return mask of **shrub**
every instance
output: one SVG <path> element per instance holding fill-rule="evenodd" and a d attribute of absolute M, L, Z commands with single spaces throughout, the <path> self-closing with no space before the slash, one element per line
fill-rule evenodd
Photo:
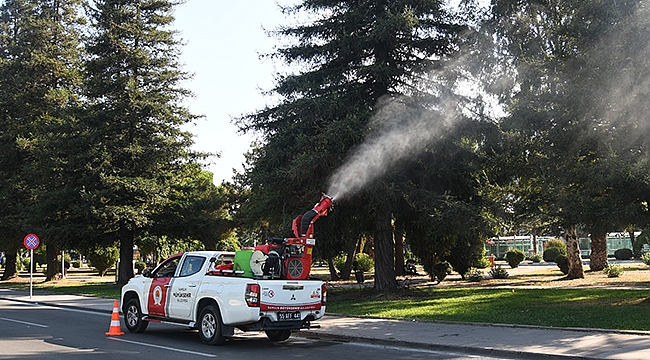
<path fill-rule="evenodd" d="M 364 272 L 369 272 L 374 269 L 374 261 L 370 256 L 369 254 L 363 253 L 359 253 L 355 255 L 355 259 L 357 262 L 359 266 L 359 270 L 363 271 Z"/>
<path fill-rule="evenodd" d="M 622 276 L 624 272 L 622 266 L 615 264 L 611 264 L 603 270 L 603 273 L 609 277 L 617 277 Z"/>
<path fill-rule="evenodd" d="M 465 279 L 471 282 L 479 282 L 483 280 L 484 279 L 482 271 L 476 268 L 469 268 L 465 274 Z"/>
<path fill-rule="evenodd" d="M 70 263 L 72 267 L 76 268 L 80 268 L 81 266 L 81 261 L 79 260 L 72 260 Z"/>
<path fill-rule="evenodd" d="M 510 249 L 506 254 L 506 260 L 511 267 L 511 268 L 515 268 L 518 267 L 521 262 L 525 259 L 525 255 L 524 252 L 518 249 Z"/>
<path fill-rule="evenodd" d="M 563 274 L 568 274 L 569 268 L 568 256 L 561 254 L 555 259 L 555 261 Z"/>
<path fill-rule="evenodd" d="M 501 265 L 494 265 L 496 266 L 492 267 L 488 274 L 494 279 L 507 279 L 509 276 L 509 272 L 508 274 L 507 270 L 502 268 Z"/>
<path fill-rule="evenodd" d="M 564 250 L 565 253 L 566 251 L 566 245 L 563 240 L 557 239 L 552 239 L 546 242 L 546 249 L 553 248 L 565 249 Z"/>
<path fill-rule="evenodd" d="M 647 252 L 642 255 L 641 259 L 643 262 L 645 264 L 650 266 L 650 252 Z"/>
<path fill-rule="evenodd" d="M 437 281 L 439 283 L 444 280 L 444 279 L 447 275 L 451 273 L 452 269 L 452 267 L 449 262 L 445 261 L 441 262 L 437 262 L 433 267 L 433 274 Z"/>
<path fill-rule="evenodd" d="M 543 260 L 546 262 L 555 262 L 557 257 L 563 254 L 560 248 L 553 247 L 545 250 L 543 254 Z"/>
<path fill-rule="evenodd" d="M 620 249 L 619 249 L 614 252 L 614 255 L 617 260 L 629 260 L 633 257 L 633 253 L 631 249 L 624 248 Z"/>
<path fill-rule="evenodd" d="M 449 251 L 448 255 L 443 260 L 448 261 L 456 272 L 460 274 L 466 274 L 471 267 L 477 268 L 477 261 L 484 257 L 485 251 L 485 247 L 483 239 L 480 236 L 458 236 L 454 245 Z"/>
<path fill-rule="evenodd" d="M 91 250 L 88 255 L 88 259 L 91 265 L 98 271 L 100 276 L 104 276 L 105 272 L 112 266 L 114 265 L 119 257 L 119 249 L 114 246 L 100 247 L 102 246 L 97 246 Z"/>
<path fill-rule="evenodd" d="M 138 274 L 142 274 L 142 272 L 146 267 L 146 263 L 142 261 L 136 261 L 134 266 L 137 271 Z"/>
<path fill-rule="evenodd" d="M 543 251 L 543 260 L 546 262 L 555 262 L 555 260 L 560 254 L 561 256 L 561 250 L 558 248 L 549 248 Z"/>
<path fill-rule="evenodd" d="M 374 267 L 374 261 L 368 254 L 362 253 L 357 253 L 355 256 L 355 260 L 360 271 L 367 272 L 371 271 Z M 333 259 L 335 268 L 339 271 L 343 269 L 345 265 L 347 257 L 346 255 L 338 255 Z"/>
<path fill-rule="evenodd" d="M 476 267 L 480 269 L 484 269 L 490 267 L 491 265 L 490 259 L 486 257 L 482 257 L 476 261 L 475 266 Z"/>
<path fill-rule="evenodd" d="M 528 260 L 532 261 L 534 263 L 538 263 L 542 261 L 543 259 L 543 258 L 542 254 L 536 253 L 535 253 L 528 256 Z"/>
<path fill-rule="evenodd" d="M 67 252 L 66 251 L 64 256 L 65 264 L 65 268 L 66 270 L 70 268 L 71 264 L 71 257 L 69 253 Z M 61 258 L 61 255 L 57 255 L 57 259 L 59 262 L 60 265 L 62 260 Z"/>
<path fill-rule="evenodd" d="M 335 268 L 339 271 L 340 271 L 344 268 L 347 256 L 343 255 L 338 255 L 332 259 Z"/>
<path fill-rule="evenodd" d="M 22 265 L 22 269 L 25 269 L 26 271 L 30 271 L 30 257 L 26 257 L 21 260 Z M 35 273 L 35 269 L 33 266 L 31 272 L 34 273 Z"/>

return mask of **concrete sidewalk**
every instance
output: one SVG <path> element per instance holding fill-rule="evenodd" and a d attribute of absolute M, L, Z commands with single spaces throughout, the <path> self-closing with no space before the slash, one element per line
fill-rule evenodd
<path fill-rule="evenodd" d="M 584 329 L 567 329 L 509 325 L 427 322 L 370 318 L 354 318 L 329 314 L 316 323 L 320 328 L 302 331 L 293 335 L 307 338 L 369 343 L 391 346 L 399 346 L 438 350 L 459 351 L 500 357 L 521 358 L 615 359 L 650 359 L 650 333 Z M 35 292 L 30 300 L 29 292 L 4 289 L 0 289 L 0 299 L 101 312 L 111 314 L 114 300 L 72 295 L 48 294 Z"/>

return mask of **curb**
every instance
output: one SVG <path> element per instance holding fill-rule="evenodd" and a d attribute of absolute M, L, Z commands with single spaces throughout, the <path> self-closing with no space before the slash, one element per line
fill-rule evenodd
<path fill-rule="evenodd" d="M 542 330 L 565 331 L 596 333 L 629 335 L 650 336 L 650 331 L 636 330 L 624 330 L 612 329 L 590 328 L 568 327 L 557 327 L 536 325 L 514 324 L 489 323 L 471 322 L 459 322 L 440 320 L 420 320 L 409 318 L 390 318 L 362 315 L 356 315 L 352 316 L 343 314 L 333 313 L 326 313 L 325 315 L 334 317 L 347 318 L 375 319 L 384 320 L 392 320 L 410 322 L 414 322 L 438 324 L 459 325 L 465 325 L 481 327 L 496 327 L 511 328 L 534 329 Z"/>
<path fill-rule="evenodd" d="M 293 332 L 291 336 L 314 340 L 326 340 L 345 343 L 358 343 L 375 345 L 399 347 L 446 352 L 461 352 L 464 354 L 473 355 L 494 356 L 521 359 L 561 359 L 584 360 L 602 360 L 602 358 L 580 356 L 561 354 L 528 352 L 522 351 L 466 346 L 462 346 L 435 344 L 429 344 L 399 340 L 392 340 L 369 338 L 354 336 L 346 336 L 324 333 L 318 333 L 313 330 L 301 330 L 303 331 Z"/>

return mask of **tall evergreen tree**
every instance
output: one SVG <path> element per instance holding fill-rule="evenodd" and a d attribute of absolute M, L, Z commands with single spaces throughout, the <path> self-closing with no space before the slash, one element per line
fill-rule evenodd
<path fill-rule="evenodd" d="M 20 243 L 19 233 L 38 232 L 48 250 L 48 266 L 47 279 L 53 278 L 57 272 L 57 246 L 63 238 L 45 229 L 70 225 L 62 224 L 59 217 L 66 212 L 64 203 L 69 204 L 65 196 L 55 199 L 57 191 L 66 185 L 68 180 L 56 175 L 64 165 L 68 157 L 79 150 L 61 140 L 62 134 L 72 121 L 73 112 L 76 108 L 75 98 L 80 80 L 79 25 L 81 21 L 78 16 L 81 0 L 38 1 L 34 0 L 6 1 L 2 7 L 1 47 L 3 55 L 0 72 L 3 92 L 0 104 L 3 113 L 2 170 L 3 194 L 2 199 L 4 208 L 2 222 L 12 243 Z M 14 251 L 14 247 L 9 245 L 9 252 Z"/>
<path fill-rule="evenodd" d="M 564 228 L 569 252 L 569 278 L 584 277 L 576 232 L 576 225 L 588 228 L 592 235 L 591 270 L 599 270 L 607 266 L 606 231 L 623 227 L 635 217 L 640 201 L 639 192 L 628 197 L 631 181 L 639 172 L 638 165 L 647 160 L 639 158 L 630 162 L 630 154 L 642 154 L 646 152 L 638 141 L 620 141 L 629 130 L 643 123 L 629 116 L 633 111 L 620 108 L 616 103 L 629 96 L 612 98 L 611 93 L 621 95 L 614 74 L 626 73 L 621 67 L 646 69 L 644 57 L 632 57 L 641 61 L 633 65 L 626 59 L 611 60 L 621 54 L 627 57 L 632 53 L 616 50 L 617 46 L 636 48 L 639 39 L 633 36 L 626 40 L 619 37 L 614 41 L 611 35 L 618 32 L 622 24 L 644 22 L 648 19 L 629 17 L 645 7 L 638 1 L 521 1 L 499 0 L 493 2 L 494 14 L 504 48 L 516 70 L 516 92 L 508 91 L 510 115 L 503 124 L 503 129 L 511 133 L 521 166 L 516 183 L 534 185 L 528 188 L 537 194 L 528 194 L 526 198 L 542 200 L 531 203 L 540 205 L 550 218 L 557 218 Z"/>
<path fill-rule="evenodd" d="M 119 239 L 120 249 L 119 284 L 125 284 L 133 275 L 132 265 L 134 238 L 153 225 L 153 215 L 159 212 L 169 203 L 170 180 L 182 178 L 173 174 L 183 169 L 183 164 L 194 160 L 194 154 L 190 152 L 191 135 L 180 130 L 180 126 L 196 119 L 181 103 L 191 93 L 179 86 L 180 82 L 188 77 L 178 63 L 180 44 L 176 33 L 169 28 L 173 21 L 173 11 L 178 2 L 163 0 L 97 0 L 90 14 L 92 30 L 88 48 L 90 59 L 87 64 L 87 95 L 92 102 L 91 115 L 87 123 L 92 146 L 88 167 L 94 178 L 86 187 L 87 197 L 94 207 L 94 213 L 104 224 L 103 232 Z"/>
<path fill-rule="evenodd" d="M 278 29 L 277 35 L 296 40 L 295 44 L 279 49 L 275 56 L 288 64 L 301 66 L 295 73 L 279 76 L 273 92 L 280 96 L 280 103 L 243 117 L 239 127 L 244 131 L 259 131 L 265 143 L 253 153 L 247 173 L 247 184 L 251 189 L 251 203 L 258 203 L 255 209 L 248 208 L 249 216 L 265 220 L 272 224 L 290 224 L 290 218 L 318 197 L 318 192 L 326 187 L 326 181 L 336 168 L 343 164 L 351 149 L 360 144 L 368 132 L 372 116 L 379 111 L 378 101 L 383 98 L 397 98 L 401 95 L 418 96 L 425 94 L 418 82 L 444 56 L 454 51 L 458 33 L 463 30 L 446 12 L 442 1 L 383 0 L 363 1 L 306 1 L 283 10 L 288 14 L 306 11 L 313 20 L 305 24 Z M 337 208 L 352 206 L 355 212 L 372 216 L 370 221 L 358 223 L 358 234 L 365 232 L 373 234 L 375 247 L 375 291 L 385 292 L 396 288 L 392 228 L 392 204 L 398 197 L 390 188 L 388 178 L 376 181 L 357 195 L 339 200 Z"/>

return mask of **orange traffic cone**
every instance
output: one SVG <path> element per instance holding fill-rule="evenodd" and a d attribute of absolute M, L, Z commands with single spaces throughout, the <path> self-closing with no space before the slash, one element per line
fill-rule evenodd
<path fill-rule="evenodd" d="M 113 336 L 122 335 L 125 333 L 121 331 L 119 313 L 118 302 L 119 301 L 115 300 L 114 303 L 111 320 L 109 331 L 105 333 L 108 336 Z"/>

